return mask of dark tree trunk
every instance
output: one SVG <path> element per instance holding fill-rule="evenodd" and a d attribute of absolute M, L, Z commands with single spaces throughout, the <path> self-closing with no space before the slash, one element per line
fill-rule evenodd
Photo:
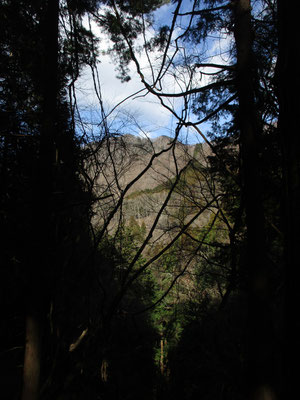
<path fill-rule="evenodd" d="M 254 89 L 255 75 L 254 57 L 252 51 L 252 39 L 253 35 L 251 23 L 251 7 L 250 0 L 235 0 L 234 5 L 234 31 L 237 54 L 237 90 L 239 102 L 239 108 L 238 121 L 240 133 L 243 191 L 245 200 L 247 236 L 247 257 L 245 263 L 245 274 L 247 279 L 248 309 L 247 354 L 248 369 L 247 374 L 247 393 L 250 399 L 270 400 L 275 398 L 273 380 L 273 349 L 271 344 L 272 340 L 272 326 L 270 304 L 270 273 L 268 260 L 266 256 L 266 246 L 262 197 L 259 168 L 258 138 L 260 126 L 256 110 Z"/>
<path fill-rule="evenodd" d="M 24 362 L 23 377 L 23 382 L 24 380 L 22 395 L 22 400 L 34 400 L 38 399 L 39 394 L 40 364 L 40 326 L 38 321 L 36 317 L 28 313 L 26 320 L 26 338 Z"/>
<path fill-rule="evenodd" d="M 53 224 L 53 193 L 55 186 L 55 177 L 54 170 L 57 159 L 56 143 L 57 137 L 57 124 L 58 76 L 58 24 L 59 0 L 49 0 L 45 5 L 44 18 L 41 22 L 42 41 L 43 47 L 41 57 L 41 65 L 42 71 L 40 84 L 42 105 L 39 157 L 37 167 L 35 185 L 33 189 L 33 206 L 32 215 L 33 243 L 27 276 L 28 284 L 27 291 L 26 342 L 24 358 L 23 385 L 22 400 L 38 400 L 41 363 L 41 340 L 49 299 L 53 266 L 51 260 L 55 251 L 55 228 Z"/>
<path fill-rule="evenodd" d="M 299 317 L 300 295 L 299 287 L 300 275 L 299 263 L 300 223 L 300 139 L 298 114 L 299 116 L 299 99 L 300 81 L 298 72 L 292 75 L 295 67 L 295 58 L 300 50 L 299 40 L 296 39 L 298 35 L 298 16 L 291 4 L 284 0 L 278 0 L 278 6 L 279 54 L 277 66 L 277 84 L 280 110 L 279 121 L 279 128 L 283 145 L 284 199 L 285 245 L 285 311 L 284 371 L 284 389 L 283 398 L 292 398 L 298 390 L 298 374 L 296 365 L 300 356 L 300 321 Z"/>

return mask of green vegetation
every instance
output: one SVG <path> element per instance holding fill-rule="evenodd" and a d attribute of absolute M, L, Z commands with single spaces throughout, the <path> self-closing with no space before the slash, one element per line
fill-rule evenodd
<path fill-rule="evenodd" d="M 170 182 L 165 182 L 167 183 L 160 184 L 151 189 L 146 189 L 138 191 L 136 191 L 127 196 L 128 201 L 129 200 L 134 199 L 140 196 L 146 195 L 150 195 L 167 191 L 171 188 L 169 187 L 173 184 Z"/>

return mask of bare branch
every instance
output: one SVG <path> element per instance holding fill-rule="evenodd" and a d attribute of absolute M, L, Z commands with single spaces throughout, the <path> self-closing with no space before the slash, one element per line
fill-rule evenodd
<path fill-rule="evenodd" d="M 88 328 L 86 328 L 86 330 L 85 328 L 75 342 L 70 345 L 69 348 L 69 352 L 72 352 L 79 346 L 83 339 L 86 335 L 88 332 Z"/>
<path fill-rule="evenodd" d="M 231 8 L 231 4 L 229 2 L 228 4 L 223 6 L 207 9 L 198 10 L 184 13 L 180 13 L 177 15 L 181 16 L 185 16 L 192 15 L 194 16 L 197 15 L 201 15 L 206 14 L 211 12 L 222 11 L 226 10 L 230 8 Z"/>

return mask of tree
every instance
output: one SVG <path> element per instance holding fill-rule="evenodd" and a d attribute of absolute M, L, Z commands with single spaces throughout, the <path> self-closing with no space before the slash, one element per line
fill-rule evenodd
<path fill-rule="evenodd" d="M 275 344 L 268 338 L 274 336 L 272 306 L 282 271 L 282 240 L 280 236 L 279 199 L 281 172 L 276 170 L 280 164 L 286 172 L 287 210 L 290 205 L 295 215 L 298 196 L 297 155 L 289 144 L 297 144 L 288 136 L 291 93 L 286 93 L 286 87 L 277 82 L 282 117 L 279 124 L 286 145 L 282 163 L 276 125 L 279 105 L 274 94 L 274 61 L 277 56 L 274 1 L 257 2 L 251 10 L 250 0 L 237 0 L 230 3 L 216 0 L 191 3 L 175 2 L 169 26 L 162 26 L 156 37 L 149 39 L 146 32 L 152 21 L 152 13 L 162 2 L 111 1 L 100 3 L 92 1 L 47 1 L 42 7 L 33 0 L 27 9 L 22 1 L 16 14 L 13 11 L 15 1 L 7 1 L 1 4 L 2 18 L 6 20 L 1 24 L 1 118 L 3 119 L 1 140 L 1 191 L 3 230 L 9 232 L 5 254 L 4 276 L 17 294 L 20 287 L 26 300 L 27 348 L 25 352 L 23 399 L 38 399 L 40 381 L 44 382 L 40 392 L 46 397 L 56 396 L 60 392 L 74 392 L 71 385 L 76 382 L 77 398 L 88 381 L 107 396 L 119 394 L 105 383 L 109 375 L 121 380 L 120 366 L 115 360 L 111 344 L 118 344 L 118 352 L 128 354 L 138 341 L 133 328 L 137 326 L 150 332 L 146 319 L 135 320 L 135 315 L 147 316 L 146 312 L 173 299 L 169 293 L 177 287 L 181 307 L 186 294 L 183 293 L 185 282 L 191 288 L 188 271 L 198 272 L 202 283 L 192 289 L 216 288 L 215 304 L 203 301 L 192 305 L 204 309 L 195 316 L 210 334 L 211 329 L 207 320 L 213 314 L 222 327 L 238 292 L 241 299 L 246 293 L 248 324 L 243 333 L 247 335 L 247 352 L 242 349 L 239 358 L 246 354 L 248 367 L 244 393 L 254 399 L 275 397 L 278 359 L 273 360 Z M 106 114 L 97 73 L 97 41 L 90 29 L 83 27 L 83 16 L 95 20 L 109 35 L 112 42 L 111 53 L 119 59 L 120 79 L 129 80 L 127 65 L 132 60 L 144 86 L 143 95 L 156 96 L 177 120 L 174 137 L 158 149 L 149 141 L 133 152 L 125 136 L 109 125 L 109 115 Z M 160 203 L 152 223 L 141 228 L 133 218 L 127 224 L 125 210 L 136 183 L 145 178 L 150 170 L 157 169 L 158 185 L 142 194 L 159 193 Z M 96 142 L 88 131 L 78 108 L 75 88 L 83 66 L 88 65 L 92 72 L 102 118 L 96 129 L 100 132 Z M 180 136 L 184 130 L 194 129 L 205 143 L 209 157 L 201 164 L 196 153 L 179 156 Z M 285 231 L 288 268 L 292 269 L 292 256 L 295 255 L 296 226 L 287 212 L 288 225 Z M 216 44 L 209 36 L 222 33 L 226 39 L 227 60 L 216 59 L 204 47 Z M 160 293 L 152 293 L 156 263 L 162 263 L 170 275 Z M 284 51 L 286 22 L 279 26 L 281 56 L 278 61 L 278 76 L 286 76 Z M 144 46 L 139 46 L 149 61 L 149 74 L 141 69 L 135 45 L 139 34 L 145 38 Z M 138 173 L 124 180 L 124 173 L 130 170 L 132 159 L 138 159 L 144 164 Z M 172 162 L 171 172 L 158 167 L 159 161 L 168 154 Z M 203 122 L 211 121 L 214 132 L 206 137 L 199 128 Z M 206 226 L 199 228 L 197 222 L 206 213 L 210 214 Z M 161 56 L 151 63 L 151 51 L 158 48 Z M 18 215 L 15 216 L 10 208 L 9 199 L 18 206 Z M 171 75 L 175 91 L 165 89 Z M 97 365 L 101 365 L 101 383 L 96 380 Z M 159 230 L 161 221 L 168 220 L 167 228 Z M 228 396 L 241 390 L 226 388 Z M 149 334 L 149 357 L 154 335 Z M 127 349 L 126 338 L 136 337 Z M 181 99 L 181 108 L 169 100 Z M 156 244 L 158 230 L 162 235 L 160 245 Z M 118 333 L 120 328 L 127 332 L 121 339 Z M 19 172 L 23 178 L 22 189 L 19 188 Z M 99 338 L 104 343 L 93 351 Z M 10 225 L 18 223 L 15 233 Z M 101 212 L 92 220 L 92 212 Z M 290 309 L 294 297 L 288 297 Z M 18 283 L 14 283 L 14 277 L 20 275 Z M 59 379 L 59 371 L 66 370 Z"/>
<path fill-rule="evenodd" d="M 272 368 L 273 364 L 272 356 L 274 349 L 269 344 L 269 339 L 272 335 L 272 330 L 270 318 L 270 266 L 266 253 L 265 224 L 262 206 L 261 179 L 258 170 L 259 163 L 258 150 L 259 120 L 255 108 L 253 56 L 252 49 L 252 34 L 250 1 L 237 1 L 234 9 L 235 25 L 234 32 L 235 36 L 237 57 L 237 90 L 239 102 L 238 121 L 240 127 L 242 172 L 243 176 L 247 233 L 247 262 L 246 266 L 249 288 L 249 306 L 248 357 L 250 380 L 250 388 L 253 398 L 266 398 L 274 396 L 274 381 Z"/>
<path fill-rule="evenodd" d="M 263 103 L 274 77 L 274 58 L 271 57 L 266 41 L 258 34 L 263 33 L 274 39 L 275 25 L 275 6 L 273 2 L 263 2 L 254 9 L 255 17 L 251 15 L 250 1 L 235 1 L 231 3 L 220 1 L 194 2 L 190 10 L 180 11 L 183 4 L 180 0 L 174 8 L 173 17 L 170 27 L 163 27 L 160 31 L 160 37 L 156 41 L 162 48 L 161 64 L 157 66 L 151 65 L 152 76 L 145 76 L 141 69 L 130 32 L 124 25 L 121 10 L 114 3 L 113 8 L 120 35 L 121 35 L 147 93 L 155 95 L 183 126 L 191 126 L 203 137 L 198 126 L 205 121 L 217 119 L 222 114 L 228 121 L 225 127 L 235 131 L 233 135 L 229 130 L 227 135 L 240 146 L 240 174 L 241 200 L 244 206 L 245 224 L 247 231 L 247 254 L 241 266 L 248 299 L 248 372 L 249 379 L 246 390 L 254 398 L 275 396 L 276 371 L 273 370 L 274 345 L 268 339 L 274 335 L 271 306 L 274 293 L 272 285 L 274 275 L 268 252 L 271 246 L 266 240 L 266 222 L 262 191 L 263 174 L 259 171 L 259 167 L 264 165 L 261 154 L 266 155 L 263 146 L 270 145 L 266 140 L 272 131 L 272 123 L 278 118 L 276 100 L 274 94 L 268 100 L 267 107 L 263 108 Z M 202 62 L 203 54 L 183 45 L 189 40 L 201 48 L 201 42 L 209 33 L 214 34 L 223 30 L 227 36 L 234 38 L 234 46 L 229 49 L 234 57 L 226 64 Z M 174 75 L 176 84 L 179 80 L 180 68 L 186 68 L 186 83 L 184 87 L 177 85 L 178 91 L 172 94 L 164 89 L 164 78 L 167 73 Z M 201 85 L 197 79 L 196 69 L 201 70 L 201 76 L 205 76 L 209 67 L 217 72 L 208 72 L 212 77 L 208 84 Z M 167 99 L 182 98 L 184 107 L 181 113 L 176 109 L 169 106 Z M 186 112 L 193 103 L 194 112 L 200 116 L 196 122 L 188 121 Z M 179 35 L 175 30 L 176 24 L 180 17 L 186 24 L 178 24 Z M 253 38 L 253 25 L 258 30 L 257 38 Z M 217 147 L 209 143 L 218 158 Z M 151 47 L 151 43 L 145 43 L 145 52 Z M 255 54 L 259 54 L 261 62 L 255 61 Z M 170 51 L 172 42 L 174 51 Z M 230 164 L 224 167 L 230 170 Z"/>
<path fill-rule="evenodd" d="M 43 34 L 42 45 L 43 50 L 41 54 L 45 61 L 43 68 L 44 72 L 40 83 L 42 99 L 41 110 L 42 115 L 39 147 L 38 174 L 36 181 L 36 193 L 34 194 L 36 214 L 34 220 L 33 240 L 34 246 L 32 260 L 28 266 L 29 279 L 26 324 L 26 343 L 24 359 L 24 378 L 22 400 L 38 399 L 41 362 L 41 320 L 44 316 L 45 299 L 41 292 L 45 290 L 46 284 L 45 276 L 53 267 L 52 263 L 49 258 L 49 245 L 48 240 L 53 241 L 53 224 L 51 220 L 52 208 L 49 202 L 57 185 L 56 181 L 53 177 L 53 166 L 58 164 L 58 148 L 56 144 L 58 140 L 57 108 L 58 82 L 58 31 L 59 1 L 47 3 L 44 19 L 41 30 Z M 41 271 L 42 259 L 47 254 L 47 260 L 44 271 Z"/>
<path fill-rule="evenodd" d="M 283 201 L 285 256 L 285 314 L 284 322 L 285 326 L 284 345 L 284 392 L 283 396 L 290 396 L 295 388 L 294 371 L 291 366 L 294 358 L 298 356 L 300 347 L 299 340 L 299 325 L 294 313 L 299 304 L 299 298 L 298 291 L 295 286 L 298 276 L 298 270 L 295 263 L 297 256 L 297 245 L 299 238 L 299 210 L 298 206 L 299 202 L 299 137 L 296 133 L 297 129 L 297 106 L 295 102 L 294 92 L 299 86 L 299 77 L 293 77 L 293 85 L 291 86 L 288 76 L 290 69 L 294 52 L 297 51 L 298 42 L 296 47 L 292 46 L 290 40 L 294 33 L 296 19 L 292 12 L 283 1 L 278 0 L 278 19 L 279 53 L 276 66 L 276 74 L 277 92 L 279 100 L 279 129 L 282 143 L 283 153 L 283 158 L 282 162 L 284 177 L 282 188 L 283 192 Z"/>
<path fill-rule="evenodd" d="M 23 311 L 26 316 L 26 345 L 24 355 L 23 399 L 35 399 L 39 397 L 41 364 L 43 364 L 42 380 L 47 370 L 45 366 L 45 348 L 41 342 L 46 337 L 53 346 L 56 339 L 49 338 L 47 315 L 56 303 L 58 282 L 66 267 L 71 261 L 70 248 L 80 239 L 89 248 L 87 241 L 91 199 L 87 196 L 77 175 L 78 169 L 78 150 L 74 130 L 72 130 L 69 105 L 66 99 L 66 83 L 73 71 L 64 71 L 62 67 L 59 21 L 60 1 L 48 2 L 41 7 L 34 1 L 25 4 L 9 1 L 1 4 L 1 17 L 3 22 L 1 30 L 1 115 L 3 119 L 1 142 L 1 173 L 5 183 L 1 193 L 1 204 L 3 223 L 3 232 L 8 238 L 8 244 L 3 263 L 4 273 L 13 288 L 14 296 L 6 292 L 5 301 L 13 297 L 13 302 L 18 306 L 16 311 L 9 307 L 5 314 L 18 320 L 19 328 L 22 332 L 23 326 L 21 322 Z M 18 171 L 22 171 L 22 181 L 19 187 Z M 66 229 L 73 225 L 74 230 L 72 234 Z M 12 206 L 16 205 L 17 211 L 16 217 Z M 72 9 L 70 1 L 68 10 Z"/>

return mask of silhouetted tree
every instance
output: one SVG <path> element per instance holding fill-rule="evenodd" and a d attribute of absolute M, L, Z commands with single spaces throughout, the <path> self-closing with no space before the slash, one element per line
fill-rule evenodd
<path fill-rule="evenodd" d="M 239 145 L 238 160 L 233 167 L 238 163 L 239 173 L 240 196 L 241 208 L 237 207 L 244 216 L 244 228 L 246 228 L 246 252 L 239 267 L 242 280 L 239 285 L 247 293 L 248 301 L 247 311 L 248 315 L 247 344 L 248 379 L 245 390 L 253 399 L 262 396 L 275 396 L 276 389 L 278 360 L 274 361 L 276 345 L 269 339 L 274 336 L 273 301 L 276 287 L 279 283 L 280 267 L 281 257 L 268 239 L 275 236 L 280 247 L 279 229 L 277 229 L 278 209 L 275 204 L 279 197 L 280 175 L 273 172 L 280 164 L 280 151 L 275 126 L 278 117 L 277 102 L 274 93 L 274 54 L 276 58 L 276 6 L 274 2 L 262 2 L 251 10 L 250 0 L 230 2 L 218 1 L 193 2 L 190 9 L 181 11 L 182 1 L 176 2 L 170 25 L 162 28 L 160 32 L 160 39 L 154 44 L 159 44 L 162 51 L 161 62 L 158 66 L 151 65 L 152 75 L 148 77 L 143 73 L 135 52 L 133 38 L 124 21 L 122 11 L 117 5 L 113 5 L 116 21 L 119 26 L 118 35 L 123 37 L 121 44 L 125 46 L 147 91 L 157 97 L 182 125 L 192 127 L 203 137 L 198 125 L 209 120 L 216 120 L 221 115 L 225 120 L 224 128 L 219 132 L 226 135 L 228 146 Z M 226 64 L 202 62 L 203 55 L 192 51 L 184 44 L 189 42 L 200 47 L 203 41 L 211 34 L 216 34 L 222 32 L 232 39 L 231 45 L 227 50 L 231 56 Z M 172 93 L 164 90 L 164 78 L 168 72 L 175 76 L 180 73 L 179 66 L 186 69 L 187 76 L 184 87 L 178 85 L 178 92 Z M 181 114 L 176 107 L 172 108 L 166 100 L 176 98 L 183 98 L 183 108 Z M 264 196 L 262 186 L 266 183 L 271 184 L 277 192 Z M 189 121 L 187 111 L 192 103 L 198 121 Z M 197 70 L 204 77 L 207 73 L 211 76 L 210 81 L 203 85 L 197 78 Z M 264 168 L 272 172 L 272 181 L 260 170 Z M 210 145 L 217 158 L 221 157 L 213 141 Z M 230 173 L 231 164 L 222 163 L 222 168 Z M 266 210 L 271 203 L 276 216 L 270 218 L 270 209 Z M 145 43 L 145 51 L 150 50 L 153 43 Z M 269 250 L 274 254 L 276 261 L 270 261 Z M 181 17 L 180 29 L 176 33 L 176 24 Z M 277 230 L 276 235 L 270 233 L 272 229 Z M 273 156 L 268 159 L 267 151 Z"/>
<path fill-rule="evenodd" d="M 58 281 L 66 275 L 66 267 L 73 262 L 75 243 L 79 241 L 86 244 L 86 252 L 91 247 L 88 243 L 88 236 L 91 199 L 87 195 L 78 177 L 79 161 L 79 153 L 74 130 L 71 124 L 71 114 L 67 101 L 65 85 L 71 73 L 62 69 L 61 46 L 59 31 L 59 17 L 60 5 L 58 1 L 44 3 L 43 6 L 33 1 L 29 3 L 10 1 L 1 4 L 1 116 L 4 122 L 1 126 L 1 173 L 4 185 L 1 189 L 1 217 L 3 221 L 1 229 L 6 238 L 2 267 L 5 279 L 3 283 L 9 288 L 4 290 L 5 322 L 10 324 L 14 318 L 18 320 L 18 330 L 11 339 L 12 347 L 16 347 L 14 340 L 21 346 L 20 336 L 23 332 L 22 316 L 26 314 L 26 345 L 24 355 L 24 379 L 22 399 L 38 399 L 41 367 L 43 380 L 49 371 L 45 368 L 47 356 L 47 342 L 52 345 L 55 341 L 48 335 L 49 329 L 47 315 L 54 306 Z M 16 329 L 13 325 L 4 329 L 7 336 Z M 74 265 L 74 271 L 82 266 L 83 258 Z M 11 351 L 6 347 L 4 353 Z"/>
<path fill-rule="evenodd" d="M 292 392 L 296 390 L 295 383 L 295 371 L 292 365 L 294 359 L 298 357 L 300 349 L 299 336 L 299 322 L 295 316 L 300 303 L 299 294 L 296 285 L 299 275 L 297 264 L 297 244 L 299 240 L 299 198 L 300 194 L 299 181 L 299 136 L 297 132 L 297 103 L 295 94 L 299 86 L 299 77 L 295 76 L 292 80 L 292 86 L 289 75 L 293 61 L 293 56 L 298 50 L 299 46 L 298 42 L 293 46 L 291 39 L 294 34 L 297 22 L 296 16 L 284 1 L 278 0 L 278 24 L 279 46 L 279 55 L 276 66 L 276 74 L 277 92 L 279 100 L 279 129 L 283 152 L 283 159 L 282 163 L 284 178 L 282 188 L 284 221 L 283 225 L 285 246 L 285 313 L 284 324 L 285 328 L 284 343 L 284 389 L 282 394 L 283 398 L 292 396 Z"/>

